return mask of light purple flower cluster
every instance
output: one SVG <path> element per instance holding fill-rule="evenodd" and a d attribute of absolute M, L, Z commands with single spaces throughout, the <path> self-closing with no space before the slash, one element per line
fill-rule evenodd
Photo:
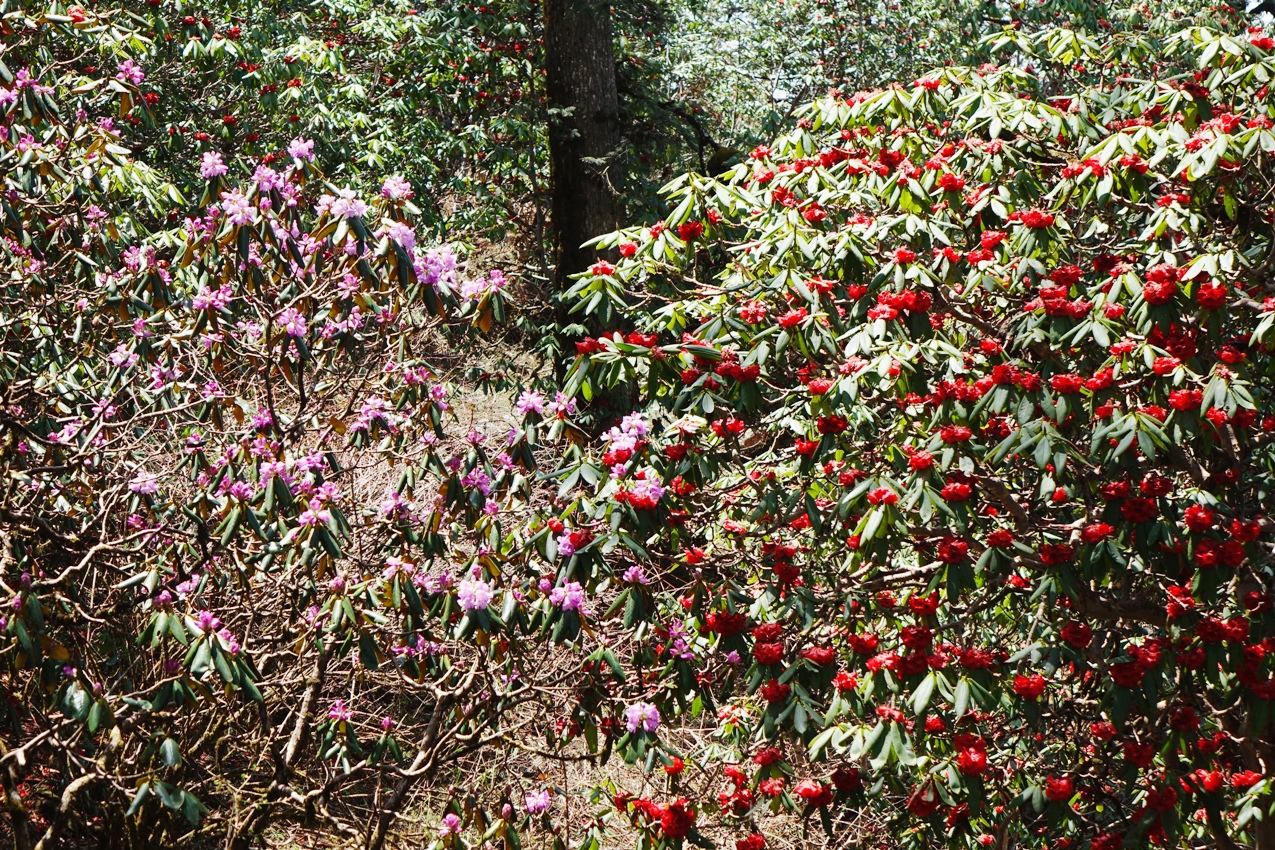
<path fill-rule="evenodd" d="M 222 287 L 215 290 L 211 289 L 207 286 L 203 286 L 198 294 L 192 297 L 191 308 L 196 311 L 211 310 L 221 310 L 228 306 L 233 297 L 233 291 L 230 286 Z"/>
<path fill-rule="evenodd" d="M 610 451 L 631 451 L 635 449 L 638 442 L 649 434 L 650 426 L 641 414 L 631 413 L 623 418 L 618 426 L 614 426 L 602 435 L 602 441 L 607 443 Z"/>
<path fill-rule="evenodd" d="M 225 163 L 221 154 L 215 151 L 210 151 L 203 154 L 201 161 L 199 173 L 202 179 L 210 179 L 225 175 L 228 171 L 228 167 Z"/>
<path fill-rule="evenodd" d="M 399 175 L 393 175 L 385 179 L 382 185 L 381 192 L 382 196 L 390 200 L 410 199 L 414 194 L 410 184 L 405 178 Z"/>
<path fill-rule="evenodd" d="M 461 826 L 460 818 L 454 813 L 449 813 L 442 819 L 442 823 L 439 829 L 439 834 L 444 837 L 459 833 Z"/>
<path fill-rule="evenodd" d="M 527 390 L 520 395 L 515 404 L 515 409 L 518 414 L 523 417 L 527 416 L 529 413 L 544 414 L 546 400 L 542 393 L 531 390 Z"/>
<path fill-rule="evenodd" d="M 486 279 L 480 278 L 462 284 L 460 293 L 462 298 L 473 301 L 477 301 L 487 296 L 502 291 L 509 282 L 500 270 L 492 270 Z"/>
<path fill-rule="evenodd" d="M 118 67 L 115 79 L 130 83 L 134 85 L 139 85 L 145 80 L 146 76 L 142 69 L 131 60 L 124 60 Z"/>
<path fill-rule="evenodd" d="M 485 610 L 490 604 L 494 596 L 493 590 L 486 582 L 476 579 L 465 579 L 460 582 L 457 589 L 457 602 L 464 611 Z"/>
<path fill-rule="evenodd" d="M 516 411 L 520 416 L 525 417 L 532 413 L 543 416 L 567 416 L 574 415 L 578 409 L 575 399 L 569 397 L 563 392 L 556 393 L 554 400 L 550 403 L 543 394 L 534 390 L 527 390 L 521 393 L 514 406 Z"/>
<path fill-rule="evenodd" d="M 353 189 L 338 189 L 336 197 L 325 193 L 315 205 L 319 213 L 329 212 L 335 217 L 349 219 L 360 217 L 366 214 L 369 209 L 368 204 L 358 197 Z"/>
<path fill-rule="evenodd" d="M 416 245 L 416 235 L 413 229 L 405 223 L 397 221 L 393 221 L 385 227 L 385 234 L 406 251 L 410 251 L 414 249 Z"/>
<path fill-rule="evenodd" d="M 653 734 L 659 727 L 661 720 L 660 712 L 652 703 L 638 702 L 628 707 L 625 712 L 625 723 L 627 731 L 631 733 L 641 730 Z"/>
<path fill-rule="evenodd" d="M 525 795 L 524 806 L 527 814 L 532 815 L 542 814 L 550 808 L 550 795 L 548 789 L 542 789 L 538 791 L 529 792 Z"/>
<path fill-rule="evenodd" d="M 142 495 L 154 495 L 158 490 L 158 480 L 156 475 L 142 471 L 136 474 L 129 483 L 129 491 Z"/>
<path fill-rule="evenodd" d="M 305 139 L 299 136 L 290 143 L 287 149 L 288 155 L 293 158 L 299 160 L 312 161 L 315 159 L 314 148 L 314 141 Z"/>
<path fill-rule="evenodd" d="M 424 285 L 446 290 L 454 289 L 456 281 L 456 255 L 449 246 L 443 246 L 416 253 L 413 264 L 414 270 L 419 281 Z"/>
<path fill-rule="evenodd" d="M 585 598 L 585 592 L 579 582 L 569 582 L 565 585 L 553 588 L 549 597 L 551 604 L 565 611 L 581 609 Z"/>
<path fill-rule="evenodd" d="M 294 337 L 303 337 L 306 335 L 307 325 L 305 317 L 295 308 L 289 307 L 282 311 L 277 320 L 284 330 L 287 335 Z"/>
<path fill-rule="evenodd" d="M 235 225 L 247 225 L 252 224 L 256 216 L 256 210 L 252 203 L 238 189 L 221 192 L 222 210 L 229 222 Z"/>
<path fill-rule="evenodd" d="M 650 583 L 650 580 L 646 573 L 645 568 L 640 564 L 635 564 L 627 568 L 623 575 L 623 580 L 627 583 L 631 584 L 646 585 Z"/>

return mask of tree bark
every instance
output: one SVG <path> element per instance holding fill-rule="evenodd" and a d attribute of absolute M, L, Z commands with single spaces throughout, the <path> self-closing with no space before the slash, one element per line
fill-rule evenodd
<path fill-rule="evenodd" d="M 609 3 L 604 0 L 544 0 L 544 33 L 552 189 L 552 222 L 555 239 L 555 282 L 559 291 L 565 289 L 570 275 L 584 271 L 596 261 L 597 253 L 581 244 L 616 227 L 614 196 L 605 171 L 619 144 L 619 113 Z"/>

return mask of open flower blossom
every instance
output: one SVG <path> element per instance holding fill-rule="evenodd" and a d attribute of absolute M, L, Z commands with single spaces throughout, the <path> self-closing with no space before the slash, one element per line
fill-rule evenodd
<path fill-rule="evenodd" d="M 625 727 L 628 732 L 634 733 L 640 730 L 649 733 L 653 733 L 659 728 L 661 721 L 660 713 L 654 704 L 639 702 L 628 707 L 625 712 Z"/>
<path fill-rule="evenodd" d="M 392 175 L 384 180 L 381 189 L 382 196 L 391 200 L 409 199 L 413 197 L 413 191 L 409 182 L 403 177 L 399 175 Z"/>
<path fill-rule="evenodd" d="M 115 78 L 118 80 L 130 83 L 133 85 L 139 85 L 147 78 L 142 69 L 129 58 L 119 64 Z"/>
<path fill-rule="evenodd" d="M 306 319 L 297 309 L 289 307 L 282 312 L 277 319 L 279 325 L 287 335 L 294 337 L 305 337 L 307 329 Z"/>
<path fill-rule="evenodd" d="M 250 225 L 256 220 L 257 212 L 256 207 L 237 189 L 221 192 L 222 211 L 230 223 L 236 225 Z"/>
<path fill-rule="evenodd" d="M 202 155 L 199 172 L 202 179 L 210 179 L 225 175 L 228 171 L 228 167 L 225 163 L 220 153 L 213 151 L 209 151 Z"/>
<path fill-rule="evenodd" d="M 454 813 L 448 813 L 442 820 L 439 830 L 440 836 L 444 836 L 453 835 L 459 833 L 461 828 L 461 821 L 458 815 Z"/>
<path fill-rule="evenodd" d="M 487 295 L 499 292 L 507 286 L 508 281 L 500 270 L 491 270 L 486 278 L 479 278 L 462 284 L 460 293 L 462 298 L 472 301 L 480 300 Z"/>
<path fill-rule="evenodd" d="M 386 226 L 385 231 L 386 236 L 405 250 L 410 252 L 416 247 L 416 235 L 414 230 L 410 226 L 405 223 L 397 221 L 393 221 Z"/>
<path fill-rule="evenodd" d="M 316 497 L 310 500 L 306 509 L 297 517 L 300 527 L 313 527 L 328 524 L 331 520 L 331 513 L 326 509 L 322 500 Z"/>
<path fill-rule="evenodd" d="M 476 579 L 465 579 L 460 582 L 457 589 L 457 601 L 461 608 L 466 612 L 486 609 L 490 604 L 494 595 L 492 588 L 484 581 Z"/>
<path fill-rule="evenodd" d="M 525 811 L 530 815 L 536 815 L 541 814 L 548 810 L 550 806 L 550 795 L 548 789 L 540 789 L 542 790 L 529 792 L 525 795 L 524 802 Z"/>
<path fill-rule="evenodd" d="M 549 596 L 551 604 L 565 611 L 581 609 L 585 597 L 585 593 L 580 583 L 572 581 L 562 586 L 553 588 Z"/>
<path fill-rule="evenodd" d="M 138 472 L 129 483 L 129 491 L 142 495 L 152 495 L 158 492 L 158 479 L 156 475 L 146 472 Z"/>
<path fill-rule="evenodd" d="M 288 155 L 295 159 L 305 161 L 312 161 L 315 159 L 314 148 L 314 141 L 298 136 L 289 143 L 287 150 Z"/>
<path fill-rule="evenodd" d="M 524 417 L 531 413 L 542 414 L 545 412 L 545 408 L 546 400 L 543 394 L 532 390 L 528 390 L 521 393 L 515 404 L 515 410 L 520 416 Z"/>
<path fill-rule="evenodd" d="M 336 196 L 324 195 L 319 199 L 318 206 L 321 210 L 325 209 L 337 218 L 350 219 L 364 216 L 370 209 L 366 202 L 357 197 L 355 190 L 344 188 L 338 190 Z"/>

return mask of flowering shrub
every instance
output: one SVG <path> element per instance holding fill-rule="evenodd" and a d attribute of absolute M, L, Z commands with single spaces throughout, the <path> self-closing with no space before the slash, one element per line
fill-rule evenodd
<path fill-rule="evenodd" d="M 131 157 L 112 116 L 146 72 L 128 59 L 89 84 L 68 85 L 55 64 L 0 69 L 0 171 L 4 173 L 0 382 L 5 496 L 0 504 L 2 771 L 9 825 L 20 849 L 68 842 L 98 846 L 254 845 L 278 821 L 294 821 L 379 848 L 418 780 L 509 732 L 497 720 L 561 670 L 519 672 L 502 620 L 521 617 L 514 596 L 492 584 L 505 546 L 502 510 L 529 495 L 530 443 L 525 432 L 448 440 L 449 386 L 424 357 L 501 309 L 500 273 L 477 285 L 461 282 L 453 252 L 418 240 L 402 178 L 391 175 L 375 198 L 326 180 L 315 168 L 312 139 L 294 138 L 284 159 L 249 164 L 208 151 L 199 163 L 204 201 L 190 205 L 160 174 Z"/>
<path fill-rule="evenodd" d="M 390 171 L 407 176 L 398 192 L 417 190 L 418 224 L 431 230 L 482 230 L 497 236 L 508 232 L 511 213 L 536 189 L 523 176 L 537 167 L 539 106 L 535 37 L 528 3 L 420 5 L 394 0 L 324 0 L 296 7 L 221 2 L 100 2 L 20 4 L 7 15 L 8 26 L 25 36 L 15 47 L 23 64 L 53 59 L 71 87 L 113 89 L 120 137 L 136 157 L 183 185 L 210 155 L 284 163 L 293 155 L 288 143 L 303 135 L 321 167 L 366 192 L 367 178 Z M 473 198 L 444 222 L 442 207 L 453 194 Z"/>
<path fill-rule="evenodd" d="M 561 467 L 562 493 L 579 501 L 566 523 L 591 535 L 587 588 L 622 587 L 612 608 L 638 643 L 621 662 L 646 673 L 625 683 L 626 698 L 659 711 L 660 727 L 638 737 L 630 721 L 616 749 L 724 772 L 719 798 L 615 798 L 618 813 L 654 841 L 702 840 L 696 826 L 734 824 L 739 848 L 765 845 L 765 812 L 815 818 L 850 842 L 855 815 L 871 810 L 900 846 L 1231 846 L 1272 842 L 1272 525 L 1266 514 L 1275 474 L 1275 332 L 1273 43 L 1260 29 L 1231 36 L 1195 27 L 1159 40 L 1138 34 L 1096 39 L 1063 30 L 993 35 L 985 46 L 1006 64 L 938 71 L 920 83 L 822 100 L 799 112 L 797 126 L 718 181 L 688 174 L 668 187 L 674 204 L 662 223 L 601 238 L 621 259 L 599 264 L 574 287 L 581 312 L 620 330 L 580 341 L 568 391 L 635 399 L 643 427 L 621 424 L 598 451 Z M 716 729 L 700 750 L 677 752 L 677 734 L 717 714 Z"/>
<path fill-rule="evenodd" d="M 3 23 L 17 45 L 0 68 L 3 282 L 1 313 L 0 679 L 5 691 L 0 779 L 15 845 L 253 846 L 285 824 L 377 850 L 424 786 L 449 799 L 428 823 L 437 847 L 571 842 L 592 850 L 631 832 L 644 848 L 725 842 L 757 850 L 798 819 L 845 842 L 876 833 L 906 847 L 1270 843 L 1271 525 L 1264 512 L 1275 471 L 1272 379 L 1272 43 L 1265 33 L 1089 36 L 1057 30 L 990 38 L 1004 67 L 950 68 L 905 86 L 821 101 L 724 179 L 680 178 L 666 221 L 602 238 L 616 252 L 574 287 L 580 312 L 614 332 L 581 340 L 565 386 L 515 398 L 519 427 L 448 434 L 454 391 L 437 368 L 441 347 L 503 316 L 507 281 L 500 270 L 465 276 L 449 248 L 426 244 L 404 175 L 382 175 L 377 192 L 321 173 L 322 138 L 291 132 L 269 153 L 199 149 L 189 184 L 174 185 L 123 130 L 155 68 L 123 54 L 92 73 L 45 48 L 60 27 L 106 28 L 87 11 Z M 556 817 L 566 789 L 535 770 L 444 791 L 438 778 L 492 755 L 608 765 L 582 832 Z M 634 409 L 593 440 L 570 420 L 601 395 Z"/>

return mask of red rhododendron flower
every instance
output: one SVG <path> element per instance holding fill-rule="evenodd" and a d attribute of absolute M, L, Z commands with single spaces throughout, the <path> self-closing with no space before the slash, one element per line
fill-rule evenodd
<path fill-rule="evenodd" d="M 1184 412 L 1196 410 L 1201 407 L 1203 399 L 1203 392 L 1197 388 L 1184 388 L 1171 391 L 1168 399 L 1170 407 L 1175 410 Z"/>
<path fill-rule="evenodd" d="M 803 779 L 794 786 L 793 793 L 804 801 L 811 809 L 826 806 L 832 802 L 832 790 L 830 786 L 811 779 Z"/>
<path fill-rule="evenodd" d="M 867 634 L 850 634 L 846 639 L 848 644 L 854 652 L 863 655 L 871 655 L 876 651 L 879 645 L 879 640 L 875 635 Z"/>
<path fill-rule="evenodd" d="M 933 455 L 925 451 L 917 451 L 910 456 L 909 461 L 909 468 L 914 471 L 918 472 L 927 470 L 934 467 L 935 463 Z"/>
<path fill-rule="evenodd" d="M 782 758 L 782 752 L 776 747 L 771 746 L 760 749 L 753 757 L 753 762 L 758 765 L 763 767 L 767 767 L 776 763 Z"/>
<path fill-rule="evenodd" d="M 949 538 L 940 542 L 937 551 L 938 559 L 947 564 L 958 564 L 964 562 L 968 556 L 969 544 L 964 541 Z"/>
<path fill-rule="evenodd" d="M 1172 300 L 1177 292 L 1179 282 L 1181 278 L 1181 270 L 1167 264 L 1162 264 L 1154 267 L 1147 272 L 1143 290 L 1143 296 L 1147 303 L 1155 305 L 1165 304 Z"/>
<path fill-rule="evenodd" d="M 1234 773 L 1230 778 L 1230 782 L 1232 786 L 1238 789 L 1245 790 L 1254 786 L 1264 778 L 1260 773 L 1250 770 L 1245 770 Z"/>
<path fill-rule="evenodd" d="M 1155 811 L 1163 813 L 1172 810 L 1175 806 L 1178 799 L 1178 795 L 1175 789 L 1170 786 L 1165 787 L 1148 791 L 1146 799 L 1148 807 Z"/>
<path fill-rule="evenodd" d="M 1109 832 L 1096 836 L 1091 842 L 1091 850 L 1121 850 L 1124 845 L 1124 838 L 1122 834 Z"/>
<path fill-rule="evenodd" d="M 1190 506 L 1184 511 L 1183 521 L 1192 532 L 1202 532 L 1210 530 L 1218 520 L 1215 512 L 1207 507 L 1197 504 Z"/>
<path fill-rule="evenodd" d="M 1019 674 L 1014 676 L 1013 689 L 1016 694 L 1028 700 L 1037 700 L 1044 692 L 1046 685 L 1046 680 L 1040 674 L 1023 675 Z"/>
<path fill-rule="evenodd" d="M 782 794 L 786 785 L 786 780 L 782 777 L 776 777 L 763 780 L 759 783 L 758 790 L 764 796 L 771 799 L 778 797 Z"/>
<path fill-rule="evenodd" d="M 1093 631 L 1088 625 L 1080 622 L 1073 621 L 1066 623 L 1060 631 L 1060 635 L 1064 642 L 1075 648 L 1084 649 L 1092 643 L 1093 637 Z"/>
<path fill-rule="evenodd" d="M 780 683 L 777 678 L 772 678 L 760 688 L 760 692 L 764 700 L 769 703 L 777 703 L 786 700 L 791 692 L 791 686 L 786 683 Z"/>
<path fill-rule="evenodd" d="M 1050 385 L 1052 389 L 1061 394 L 1065 395 L 1078 393 L 1084 387 L 1085 381 L 1084 377 L 1080 375 L 1071 374 L 1067 375 L 1056 375 L 1050 378 Z"/>
<path fill-rule="evenodd" d="M 1043 544 L 1039 550 L 1039 555 L 1042 562 L 1048 566 L 1053 566 L 1061 564 L 1071 560 L 1075 552 L 1074 548 L 1068 544 Z"/>
<path fill-rule="evenodd" d="M 1036 209 L 1031 209 L 1021 214 L 1021 220 L 1024 225 L 1031 229 L 1041 229 L 1052 227 L 1055 223 L 1055 215 Z"/>
<path fill-rule="evenodd" d="M 1112 681 L 1122 688 L 1132 688 L 1141 687 L 1142 681 L 1146 676 L 1146 668 L 1135 661 L 1124 661 L 1120 664 L 1112 664 Z"/>
<path fill-rule="evenodd" d="M 1045 795 L 1049 800 L 1062 802 L 1069 800 L 1074 796 L 1075 790 L 1074 779 L 1068 776 L 1062 777 L 1051 777 L 1046 777 L 1045 786 Z"/>
<path fill-rule="evenodd" d="M 1088 525 L 1083 528 L 1081 532 L 1081 538 L 1085 543 L 1093 545 L 1109 538 L 1115 531 L 1114 527 L 1106 523 L 1099 522 Z"/>
<path fill-rule="evenodd" d="M 1148 743 L 1142 743 L 1130 741 L 1122 744 L 1123 755 L 1126 761 L 1138 768 L 1145 769 L 1151 766 L 1154 761 L 1156 750 L 1154 746 Z"/>
<path fill-rule="evenodd" d="M 677 232 L 680 239 L 685 242 L 693 241 L 703 234 L 704 230 L 704 225 L 698 221 L 689 221 L 682 224 L 677 227 Z"/>
<path fill-rule="evenodd" d="M 683 797 L 663 807 L 660 816 L 660 829 L 667 838 L 684 838 L 693 826 L 695 821 L 695 813 L 690 807 L 689 801 Z"/>
<path fill-rule="evenodd" d="M 1121 506 L 1120 510 L 1125 519 L 1134 523 L 1148 522 L 1156 518 L 1159 512 L 1153 499 L 1135 497 L 1126 500 Z"/>
<path fill-rule="evenodd" d="M 919 818 L 926 818 L 934 814 L 940 806 L 941 802 L 932 784 L 928 783 L 926 785 L 915 789 L 910 795 L 907 802 L 907 808 L 913 815 Z"/>
<path fill-rule="evenodd" d="M 784 653 L 784 648 L 782 643 L 757 643 L 753 649 L 753 655 L 759 664 L 768 665 L 778 664 L 782 661 Z"/>
<path fill-rule="evenodd" d="M 791 310 L 779 317 L 778 322 L 779 326 L 786 329 L 791 329 L 802 323 L 809 316 L 808 311 L 804 308 L 799 308 Z"/>
<path fill-rule="evenodd" d="M 964 776 L 977 776 L 986 772 L 988 765 L 986 753 L 980 749 L 969 748 L 959 750 L 957 754 L 957 768 Z"/>
<path fill-rule="evenodd" d="M 1228 288 L 1223 284 L 1212 281 L 1208 281 L 1200 285 L 1196 293 L 1196 300 L 1202 309 L 1219 309 L 1225 306 L 1229 292 Z"/>
<path fill-rule="evenodd" d="M 751 633 L 754 639 L 760 642 L 774 642 L 778 640 L 783 632 L 783 628 L 782 624 L 776 623 L 766 623 L 754 627 Z"/>
<path fill-rule="evenodd" d="M 907 602 L 909 610 L 919 617 L 931 616 L 937 612 L 940 602 L 937 592 L 926 596 L 915 593 L 910 596 Z"/>
<path fill-rule="evenodd" d="M 801 651 L 800 656 L 819 666 L 826 666 L 835 662 L 835 650 L 825 647 L 809 647 Z"/>
<path fill-rule="evenodd" d="M 852 792 L 862 787 L 863 781 L 859 769 L 851 766 L 841 766 L 831 776 L 831 784 L 840 792 Z"/>
<path fill-rule="evenodd" d="M 987 546 L 995 548 L 1006 549 L 1012 546 L 1015 538 L 1013 532 L 1007 529 L 997 529 L 989 534 L 987 538 Z"/>

